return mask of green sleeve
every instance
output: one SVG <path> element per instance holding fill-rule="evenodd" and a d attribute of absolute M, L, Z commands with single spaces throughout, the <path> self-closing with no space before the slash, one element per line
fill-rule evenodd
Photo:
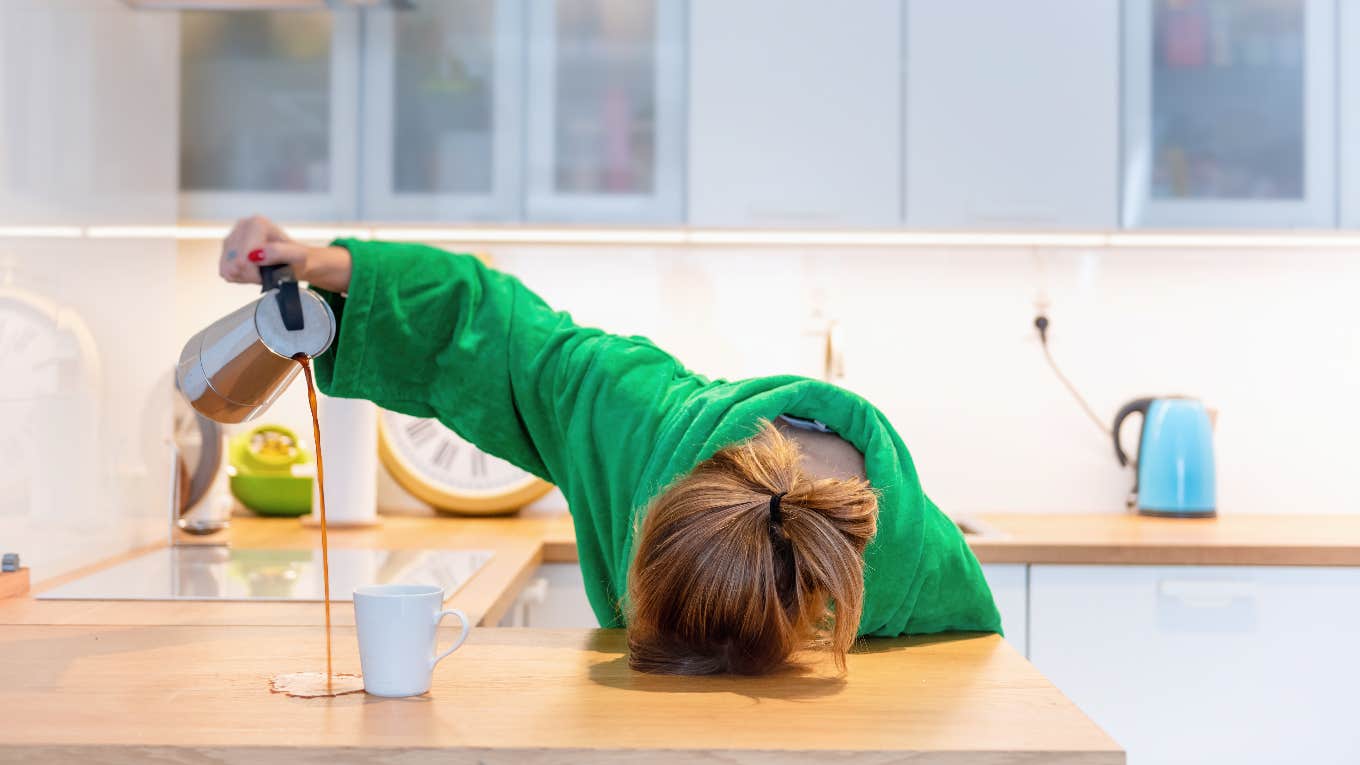
<path fill-rule="evenodd" d="M 955 523 L 925 496 L 924 539 L 921 562 L 913 579 L 916 593 L 910 617 L 903 632 L 907 634 L 925 634 L 960 630 L 1002 632 L 999 613 L 980 565 Z"/>
<path fill-rule="evenodd" d="M 667 410 L 704 381 L 645 339 L 619 336 L 576 325 L 567 313 L 553 310 L 516 278 L 484 266 L 475 256 L 454 254 L 423 245 L 345 240 L 334 243 L 350 250 L 353 265 L 349 292 L 344 296 L 322 292 L 337 315 L 337 342 L 316 361 L 318 384 L 327 395 L 374 400 L 380 407 L 418 416 L 435 417 L 484 451 L 558 485 L 572 508 L 585 576 L 623 582 L 620 551 L 628 538 L 633 488 L 644 467 Z M 597 614 L 614 612 L 616 604 L 594 603 Z"/>

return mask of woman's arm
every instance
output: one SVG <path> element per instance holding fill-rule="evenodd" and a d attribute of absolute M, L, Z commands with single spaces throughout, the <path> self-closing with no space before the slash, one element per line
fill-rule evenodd
<path fill-rule="evenodd" d="M 310 247 L 294 241 L 267 219 L 253 218 L 239 223 L 224 244 L 220 269 L 227 280 L 258 283 L 258 265 L 286 263 L 330 301 L 339 325 L 336 343 L 316 361 L 318 383 L 329 395 L 370 399 L 387 409 L 439 419 L 484 450 L 559 485 L 575 508 L 628 505 L 633 488 L 626 477 L 641 475 L 653 434 L 675 402 L 706 382 L 645 339 L 619 336 L 576 325 L 567 313 L 555 311 L 517 279 L 487 267 L 473 256 L 452 254 L 425 245 L 341 240 L 328 247 Z M 598 531 L 613 537 L 613 528 Z"/>

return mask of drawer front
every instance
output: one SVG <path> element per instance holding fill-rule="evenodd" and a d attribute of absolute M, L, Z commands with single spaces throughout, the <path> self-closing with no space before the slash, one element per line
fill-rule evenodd
<path fill-rule="evenodd" d="M 1129 763 L 1273 763 L 1286 760 L 1313 763 L 1360 763 L 1360 734 L 1354 722 L 1354 691 L 1360 684 L 1360 569 L 1321 568 L 1069 566 L 1032 566 L 1030 571 L 1030 658 L 1038 668 L 1129 751 Z"/>

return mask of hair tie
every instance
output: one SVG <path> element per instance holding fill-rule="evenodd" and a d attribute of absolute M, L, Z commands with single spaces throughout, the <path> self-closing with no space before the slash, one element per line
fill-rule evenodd
<path fill-rule="evenodd" d="M 773 525 L 782 523 L 782 516 L 781 501 L 787 492 L 780 492 L 771 496 L 770 505 L 770 521 Z"/>

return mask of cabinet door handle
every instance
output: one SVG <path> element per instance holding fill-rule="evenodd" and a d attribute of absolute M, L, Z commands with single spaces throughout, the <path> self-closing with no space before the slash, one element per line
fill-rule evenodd
<path fill-rule="evenodd" d="M 1186 606 L 1205 608 L 1219 608 L 1227 606 L 1239 600 L 1256 598 L 1258 588 L 1255 582 L 1242 580 L 1181 580 L 1169 579 L 1159 582 L 1159 592 L 1162 597 L 1175 600 Z"/>

